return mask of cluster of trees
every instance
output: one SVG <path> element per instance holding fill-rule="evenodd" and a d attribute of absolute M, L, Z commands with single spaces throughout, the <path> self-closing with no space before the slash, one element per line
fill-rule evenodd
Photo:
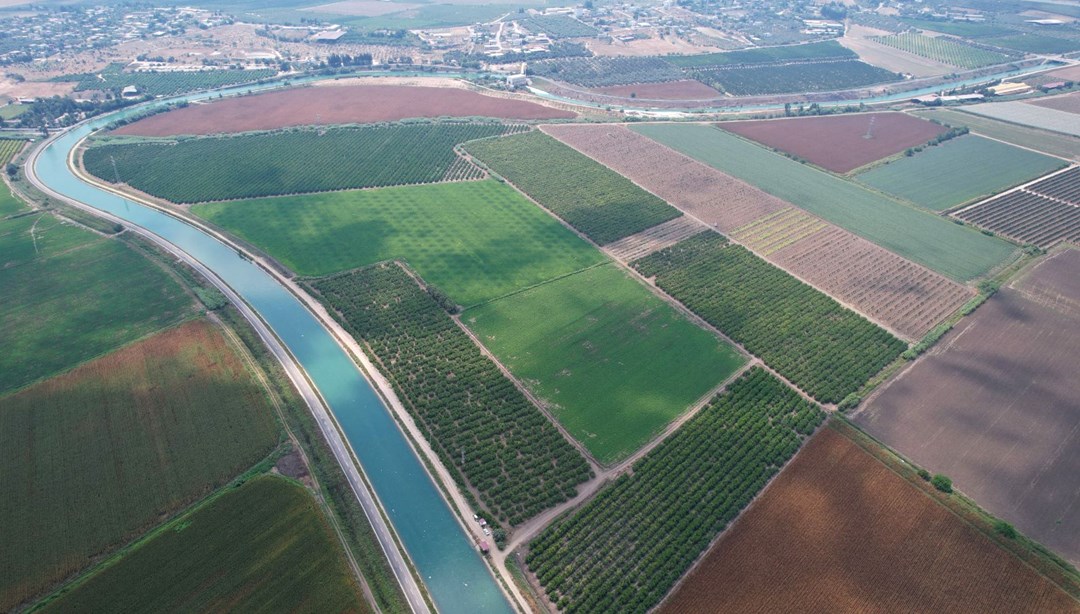
<path fill-rule="evenodd" d="M 373 65 L 373 56 L 369 53 L 362 53 L 355 56 L 351 56 L 347 54 L 341 54 L 331 53 L 327 59 L 327 65 L 332 68 L 337 68 L 349 66 L 356 66 L 367 67 Z"/>
<path fill-rule="evenodd" d="M 89 148 L 83 156 L 86 170 L 104 180 L 124 182 L 145 192 L 177 203 L 188 203 L 359 188 L 441 182 L 458 159 L 453 147 L 464 141 L 523 129 L 498 123 L 418 122 L 364 126 L 359 128 L 297 129 L 219 137 L 190 138 L 173 143 L 104 144 Z"/>
<path fill-rule="evenodd" d="M 590 87 L 595 87 L 636 83 L 646 83 L 670 81 L 687 78 L 678 68 L 660 58 L 650 57 L 599 56 L 597 57 L 583 57 L 536 62 L 529 66 L 529 73 L 569 83 Z"/>
<path fill-rule="evenodd" d="M 527 562 L 554 603 L 567 612 L 645 612 L 657 604 L 709 544 L 783 466 L 825 417 L 823 412 L 762 369 L 755 366 L 672 435 L 634 465 L 632 473 L 623 475 L 575 514 L 552 525 L 530 543 Z"/>
<path fill-rule="evenodd" d="M 464 148 L 472 155 L 598 244 L 606 244 L 678 217 L 681 213 L 656 196 L 645 191 L 626 178 L 542 132 L 534 131 L 510 137 L 467 143 Z"/>
<path fill-rule="evenodd" d="M 124 88 L 133 85 L 137 87 L 140 95 L 159 96 L 169 96 L 251 82 L 274 77 L 278 71 L 272 68 L 247 70 L 239 69 L 221 69 L 190 71 L 153 71 L 125 72 L 121 64 L 111 64 L 99 73 L 89 73 L 59 77 L 57 81 L 77 81 L 75 91 L 100 90 L 119 92 Z"/>
<path fill-rule="evenodd" d="M 309 283 L 351 334 L 367 343 L 379 365 L 446 465 L 464 486 L 476 489 L 483 503 L 502 521 L 514 526 L 543 510 L 575 496 L 578 484 L 591 478 L 591 471 L 582 456 L 473 343 L 442 308 L 449 305 L 441 292 L 426 292 L 397 264 L 381 264 L 357 271 L 318 280 Z"/>
<path fill-rule="evenodd" d="M 927 146 L 936 146 L 959 136 L 965 135 L 969 133 L 969 129 L 966 125 L 959 127 L 951 127 L 946 131 L 927 142 L 926 145 L 906 149 L 904 155 L 908 157 L 914 156 L 914 154 L 922 151 Z"/>
<path fill-rule="evenodd" d="M 634 267 L 646 277 L 656 277 L 657 285 L 818 400 L 824 402 L 839 402 L 906 350 L 905 343 L 824 294 L 759 258 L 741 246 L 730 244 L 719 234 L 703 233 L 634 263 Z"/>
<path fill-rule="evenodd" d="M 94 101 L 76 101 L 68 96 L 55 96 L 38 99 L 13 120 L 0 120 L 0 127 L 11 126 L 42 130 L 46 135 L 49 128 L 71 126 L 84 119 L 142 102 L 145 99 L 123 99 L 118 96 Z"/>
<path fill-rule="evenodd" d="M 764 95 L 797 92 L 814 92 L 852 89 L 903 79 L 902 75 L 856 60 L 820 61 L 779 64 L 769 64 L 743 68 L 721 68 L 694 71 L 694 77 L 714 88 L 736 96 Z"/>

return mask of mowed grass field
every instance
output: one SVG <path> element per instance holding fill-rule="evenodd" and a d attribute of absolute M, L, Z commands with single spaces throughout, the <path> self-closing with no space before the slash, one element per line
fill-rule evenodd
<path fill-rule="evenodd" d="M 51 379 L 0 399 L 0 511 L 0 610 L 6 610 L 64 578 L 160 522 L 166 516 L 220 486 L 267 455 L 278 442 L 278 430 L 266 393 L 217 329 L 204 320 L 195 320 L 128 346 Z"/>
<path fill-rule="evenodd" d="M 546 401 L 551 412 L 602 463 L 617 461 L 635 451 L 702 396 L 729 377 L 745 363 L 745 358 L 712 334 L 687 320 L 628 274 L 612 265 L 604 265 L 465 311 L 462 318 L 488 348 L 539 397 Z"/>
<path fill-rule="evenodd" d="M 195 306 L 176 281 L 120 241 L 105 238 L 64 223 L 49 214 L 36 214 L 0 221 L 0 286 L 3 290 L 0 306 L 0 395 L 66 369 L 188 317 Z M 116 282 L 121 273 L 124 283 Z"/>
<path fill-rule="evenodd" d="M 976 230 L 958 225 L 931 213 L 907 205 L 825 172 L 797 162 L 716 128 L 685 124 L 650 124 L 634 126 L 633 130 L 743 180 L 898 254 L 958 281 L 967 281 L 984 275 L 1010 258 L 1016 247 L 1005 241 L 983 235 Z"/>
<path fill-rule="evenodd" d="M 312 496 L 301 485 L 281 477 L 261 476 L 249 481 L 166 526 L 113 565 L 107 567 L 45 605 L 43 612 L 279 611 L 284 612 L 370 612 L 349 570 L 339 543 Z"/>
<path fill-rule="evenodd" d="M 965 135 L 925 149 L 909 157 L 903 157 L 857 175 L 857 180 L 869 186 L 910 201 L 933 211 L 941 211 L 979 198 L 997 193 L 1066 166 L 1065 161 L 974 135 Z"/>
<path fill-rule="evenodd" d="M 301 275 L 323 275 L 391 259 L 403 259 L 425 279 L 463 305 L 471 305 L 602 262 L 605 257 L 510 187 L 493 180 L 275 198 L 194 206 L 193 212 L 256 245 Z"/>

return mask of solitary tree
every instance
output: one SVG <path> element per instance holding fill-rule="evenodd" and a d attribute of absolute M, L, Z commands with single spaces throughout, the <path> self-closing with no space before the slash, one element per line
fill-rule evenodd
<path fill-rule="evenodd" d="M 944 475 L 940 474 L 935 474 L 931 480 L 931 484 L 937 489 L 942 492 L 948 493 L 952 493 L 952 484 L 951 479 Z"/>

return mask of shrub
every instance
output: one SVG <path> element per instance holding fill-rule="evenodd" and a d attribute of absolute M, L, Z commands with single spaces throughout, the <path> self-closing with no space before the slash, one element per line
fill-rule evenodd
<path fill-rule="evenodd" d="M 925 469 L 919 469 L 918 472 L 919 477 L 923 479 L 924 481 L 928 481 L 932 478 L 931 477 L 930 473 Z"/>
<path fill-rule="evenodd" d="M 930 481 L 933 486 L 938 490 L 945 493 L 952 493 L 952 480 L 943 474 L 935 474 Z"/>
<path fill-rule="evenodd" d="M 994 524 L 994 531 L 998 534 L 1009 539 L 1015 539 L 1018 534 L 1015 528 L 1010 524 L 1002 520 L 997 520 Z"/>

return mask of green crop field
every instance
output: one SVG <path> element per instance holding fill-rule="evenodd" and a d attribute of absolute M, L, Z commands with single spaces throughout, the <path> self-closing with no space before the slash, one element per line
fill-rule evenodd
<path fill-rule="evenodd" d="M 901 80 L 901 75 L 857 60 L 841 60 L 816 62 L 752 66 L 743 68 L 703 69 L 694 71 L 693 77 L 719 90 L 735 96 L 763 95 L 793 92 L 816 91 L 832 91 L 858 88 L 870 85 Z"/>
<path fill-rule="evenodd" d="M 730 244 L 719 234 L 703 233 L 638 261 L 633 266 L 647 277 L 655 277 L 657 285 L 819 401 L 835 403 L 852 393 L 906 349 L 906 344 L 831 298 L 761 259 L 741 246 Z"/>
<path fill-rule="evenodd" d="M 580 454 L 451 319 L 437 293 L 426 292 L 396 264 L 383 264 L 340 275 L 314 280 L 309 284 L 354 337 L 363 340 L 447 468 L 463 486 L 471 486 L 491 512 L 510 525 L 518 524 L 547 508 L 575 496 L 577 484 L 589 479 L 591 471 Z"/>
<path fill-rule="evenodd" d="M 545 33 L 554 38 L 590 37 L 599 34 L 595 28 L 567 15 L 535 15 L 521 21 L 521 25 L 533 32 Z"/>
<path fill-rule="evenodd" d="M 114 549 L 160 522 L 164 514 L 172 513 L 254 465 L 278 443 L 278 431 L 266 393 L 217 329 L 205 321 L 193 321 L 126 347 L 68 372 L 0 399 L 0 492 L 0 526 L 0 609 L 5 610 L 91 563 L 91 558 Z"/>
<path fill-rule="evenodd" d="M 131 85 L 137 86 L 140 94 L 155 96 L 170 96 L 198 90 L 214 89 L 230 85 L 238 85 L 272 77 L 278 72 L 273 69 L 239 70 L 228 70 L 141 72 L 125 72 L 122 64 L 111 64 L 99 73 L 90 73 L 79 75 L 72 75 L 54 79 L 58 81 L 77 81 L 75 91 L 94 90 L 118 90 Z"/>
<path fill-rule="evenodd" d="M 894 252 L 957 280 L 967 281 L 984 275 L 1010 258 L 1016 247 L 1000 239 L 986 236 L 976 230 L 958 225 L 936 215 L 898 202 L 854 183 L 787 158 L 719 129 L 686 124 L 635 125 L 632 129 L 727 173 L 739 178 Z"/>
<path fill-rule="evenodd" d="M 717 53 L 664 57 L 665 61 L 682 68 L 696 68 L 714 66 L 750 64 L 761 64 L 774 62 L 847 58 L 857 58 L 856 53 L 842 46 L 835 40 L 814 43 L 766 47 Z"/>
<path fill-rule="evenodd" d="M 172 278 L 116 239 L 102 239 L 89 232 L 59 222 L 49 214 L 38 214 L 0 221 L 0 288 L 4 288 L 0 312 L 0 394 L 66 369 L 187 317 L 193 310 L 192 302 Z M 117 283 L 117 271 L 123 271 L 124 283 Z"/>
<path fill-rule="evenodd" d="M 874 37 L 870 40 L 936 61 L 962 68 L 977 68 L 982 66 L 1005 63 L 1010 60 L 1010 56 L 976 47 L 947 37 L 931 37 L 913 33 L 903 33 L 894 35 Z"/>
<path fill-rule="evenodd" d="M 493 180 L 273 198 L 194 206 L 193 212 L 255 244 L 301 275 L 323 275 L 392 259 L 406 260 L 426 281 L 442 289 L 461 305 L 472 305 L 604 261 L 604 256 L 511 188 Z"/>
<path fill-rule="evenodd" d="M 999 192 L 1065 166 L 1067 162 L 996 141 L 969 134 L 926 149 L 909 157 L 903 157 L 872 169 L 857 176 L 858 181 L 880 190 L 903 198 L 934 211 L 941 211 L 972 200 Z"/>
<path fill-rule="evenodd" d="M 296 129 L 274 132 L 183 139 L 178 142 L 163 139 L 131 144 L 103 144 L 89 148 L 83 156 L 87 171 L 109 182 L 119 180 L 141 190 L 171 201 L 185 203 L 444 181 L 451 170 L 468 171 L 456 163 L 455 145 L 467 140 L 501 134 L 518 128 L 495 124 L 412 123 L 354 128 Z"/>
<path fill-rule="evenodd" d="M 22 104 L 10 104 L 0 107 L 0 119 L 5 120 L 10 120 L 16 118 L 30 108 L 30 105 Z"/>
<path fill-rule="evenodd" d="M 465 149 L 538 202 L 597 243 L 602 245 L 636 233 L 682 215 L 679 211 L 620 175 L 538 130 L 524 134 L 468 143 Z"/>
<path fill-rule="evenodd" d="M 28 210 L 23 203 L 11 193 L 7 186 L 0 186 L 0 218 Z M 0 263 L 2 263 L 4 251 L 0 251 Z M 0 221 L 0 232 L 4 232 L 2 223 Z"/>
<path fill-rule="evenodd" d="M 553 523 L 530 543 L 526 562 L 559 610 L 582 613 L 646 612 L 655 606 L 720 532 L 726 528 L 794 454 L 826 416 L 818 406 L 805 400 L 761 368 L 753 368 L 658 446 L 634 464 L 632 474 L 623 474 L 577 511 Z"/>
<path fill-rule="evenodd" d="M 302 486 L 281 477 L 261 476 L 227 492 L 161 529 L 119 561 L 103 569 L 46 605 L 45 612 L 162 612 L 195 611 L 370 612 L 349 569 L 339 542 L 312 497 Z"/>
<path fill-rule="evenodd" d="M 485 345 L 548 406 L 557 419 L 602 462 L 610 463 L 633 453 L 707 392 L 733 374 L 746 361 L 733 348 L 679 314 L 624 271 L 611 264 L 591 269 L 466 311 L 461 317 Z"/>
<path fill-rule="evenodd" d="M 687 78 L 680 69 L 660 58 L 648 57 L 595 56 L 597 57 L 580 57 L 546 60 L 530 63 L 529 68 L 535 75 L 587 87 L 598 87 L 634 83 L 651 83 L 677 80 Z"/>
<path fill-rule="evenodd" d="M 944 124 L 957 127 L 966 126 L 974 132 L 990 137 L 1053 155 L 1080 161 L 1080 138 L 1004 122 L 990 118 L 946 109 L 924 109 L 914 112 L 917 116 L 938 121 Z"/>
<path fill-rule="evenodd" d="M 979 42 L 1030 53 L 1051 54 L 1060 54 L 1080 50 L 1080 41 L 1041 35 L 1024 33 L 1004 37 L 984 39 Z"/>
<path fill-rule="evenodd" d="M 917 28 L 956 36 L 964 38 L 977 38 L 991 36 L 1001 36 L 1013 33 L 1016 31 L 1007 25 L 986 23 L 961 21 L 949 21 L 927 20 L 908 18 L 901 18 L 902 23 Z"/>
<path fill-rule="evenodd" d="M 0 140 L 0 167 L 1 167 L 11 160 L 16 153 L 22 149 L 26 142 L 25 140 L 4 138 Z"/>

